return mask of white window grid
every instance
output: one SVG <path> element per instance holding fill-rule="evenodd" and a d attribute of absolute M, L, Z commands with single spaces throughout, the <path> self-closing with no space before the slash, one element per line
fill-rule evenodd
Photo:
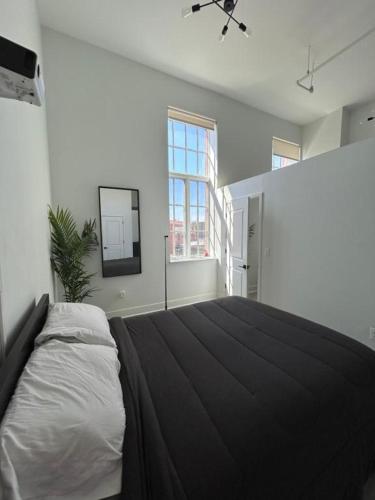
<path fill-rule="evenodd" d="M 207 243 L 208 257 L 212 255 L 211 228 L 210 203 L 210 171 L 215 169 L 215 158 L 211 158 L 207 146 L 210 142 L 209 131 L 203 127 L 195 126 L 197 133 L 197 139 L 196 148 L 192 148 L 188 146 L 188 139 L 186 128 L 187 123 L 169 118 L 168 121 L 168 159 L 170 167 L 171 154 L 173 157 L 173 168 L 175 164 L 175 152 L 179 150 L 184 151 L 184 158 L 185 172 L 181 172 L 169 169 L 169 178 L 172 183 L 172 192 L 173 200 L 169 199 L 170 214 L 169 217 L 176 221 L 176 208 L 182 208 L 184 217 L 183 231 L 177 230 L 173 227 L 173 233 L 183 233 L 185 251 L 183 255 L 177 256 L 172 252 L 170 256 L 173 260 L 196 258 L 201 259 L 206 257 L 199 254 L 199 248 L 202 239 L 200 237 L 203 231 L 199 229 L 199 209 L 205 209 L 205 234 L 203 240 Z M 205 175 L 198 175 L 199 165 L 198 161 L 196 173 L 187 173 L 188 157 L 189 152 L 196 153 L 199 159 L 199 154 L 204 155 Z M 191 255 L 191 209 L 196 209 L 196 218 L 198 226 L 197 231 L 197 255 Z M 174 184 L 177 179 L 181 180 L 184 184 L 184 199 L 182 204 L 176 203 L 174 198 L 175 194 Z M 184 145 L 176 145 L 174 139 L 174 128 L 176 123 L 185 125 L 184 138 Z M 190 195 L 191 183 L 196 183 L 197 195 L 196 204 L 191 204 L 191 199 Z M 205 202 L 204 206 L 200 201 L 199 190 L 199 183 L 205 183 Z M 204 130 L 205 138 L 205 146 L 203 149 L 199 141 L 199 132 Z M 215 154 L 216 145 L 212 146 Z"/>

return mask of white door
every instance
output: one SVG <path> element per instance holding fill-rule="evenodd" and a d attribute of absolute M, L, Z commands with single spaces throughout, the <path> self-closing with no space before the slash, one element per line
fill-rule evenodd
<path fill-rule="evenodd" d="M 228 282 L 227 286 L 229 295 L 235 295 L 247 297 L 247 271 L 248 267 L 247 262 L 248 232 L 248 198 L 233 199 L 229 208 L 228 235 Z"/>
<path fill-rule="evenodd" d="M 103 243 L 103 256 L 104 260 L 109 260 L 120 259 L 124 257 L 124 218 L 121 216 L 103 216 L 102 219 Z"/>

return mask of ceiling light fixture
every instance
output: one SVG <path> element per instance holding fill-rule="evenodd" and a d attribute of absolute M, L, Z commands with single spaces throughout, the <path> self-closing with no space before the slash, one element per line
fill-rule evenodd
<path fill-rule="evenodd" d="M 239 0 L 213 0 L 203 4 L 195 4 L 182 10 L 182 16 L 186 18 L 199 11 L 203 8 L 208 6 L 215 5 L 227 15 L 228 19 L 221 32 L 219 39 L 222 43 L 224 41 L 229 28 L 229 24 L 232 20 L 235 23 L 246 38 L 249 38 L 251 32 L 244 23 L 238 21 L 233 15 L 235 9 Z M 220 3 L 224 1 L 223 5 Z"/>

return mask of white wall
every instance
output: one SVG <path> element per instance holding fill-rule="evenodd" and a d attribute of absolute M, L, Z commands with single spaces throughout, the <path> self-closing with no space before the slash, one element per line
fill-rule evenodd
<path fill-rule="evenodd" d="M 355 142 L 375 137 L 375 120 L 371 122 L 367 122 L 367 116 L 375 116 L 375 101 L 372 101 L 365 104 L 359 106 L 351 110 L 349 120 L 349 133 L 348 142 L 352 143 Z"/>
<path fill-rule="evenodd" d="M 345 110 L 342 108 L 339 109 L 307 125 L 303 126 L 302 131 L 302 158 L 307 159 L 341 147 L 344 143 L 343 132 L 343 121 L 345 118 Z"/>
<path fill-rule="evenodd" d="M 375 139 L 344 147 L 298 164 L 229 186 L 228 190 L 233 197 L 242 197 L 254 192 L 264 192 L 264 203 L 263 248 L 270 248 L 270 256 L 262 256 L 263 267 L 262 294 L 264 302 L 305 317 L 333 328 L 370 345 L 368 338 L 369 326 L 375 324 L 375 199 L 373 190 L 375 185 Z"/>
<path fill-rule="evenodd" d="M 330 114 L 320 119 L 302 127 L 302 155 L 303 159 L 310 158 L 338 148 L 345 145 L 350 144 L 371 138 L 375 138 L 375 120 L 368 122 L 367 119 L 370 116 L 375 116 L 375 101 L 369 101 L 369 102 L 351 107 L 347 107 L 341 108 Z"/>
<path fill-rule="evenodd" d="M 45 113 L 45 107 L 41 108 L 24 103 L 0 98 L 0 266 L 0 286 L 2 304 L 0 308 L 6 340 L 10 340 L 20 325 L 21 319 L 36 297 L 37 300 L 43 292 L 52 292 L 52 287 L 49 261 L 47 209 L 50 199 L 49 167 Z M 41 54 L 40 31 L 37 10 L 33 0 L 0 0 L 0 34 Z"/>
<path fill-rule="evenodd" d="M 48 96 L 47 108 L 51 165 L 52 190 L 54 203 L 71 209 L 76 218 L 98 217 L 97 185 L 140 188 L 140 204 L 143 275 L 103 279 L 99 277 L 94 282 L 100 289 L 92 301 L 108 311 L 136 312 L 148 304 L 159 304 L 163 299 L 163 236 L 168 230 L 167 107 L 171 106 L 202 114 L 217 120 L 219 145 L 219 183 L 226 184 L 271 169 L 272 135 L 300 143 L 300 128 L 292 124 L 212 92 L 171 77 L 88 44 L 44 28 L 43 38 Z M 176 302 L 187 301 L 188 297 L 205 298 L 216 294 L 216 260 L 201 262 L 174 263 L 169 266 L 170 298 Z M 99 252 L 91 263 L 92 270 L 100 272 Z M 125 300 L 118 298 L 118 291 L 124 288 L 129 292 Z"/>

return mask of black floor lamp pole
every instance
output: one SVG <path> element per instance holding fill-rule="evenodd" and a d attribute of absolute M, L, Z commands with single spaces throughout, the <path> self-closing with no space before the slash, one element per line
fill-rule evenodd
<path fill-rule="evenodd" d="M 167 251 L 168 235 L 165 235 L 164 238 L 164 244 L 165 270 L 165 310 L 168 310 L 168 306 L 167 283 Z"/>

